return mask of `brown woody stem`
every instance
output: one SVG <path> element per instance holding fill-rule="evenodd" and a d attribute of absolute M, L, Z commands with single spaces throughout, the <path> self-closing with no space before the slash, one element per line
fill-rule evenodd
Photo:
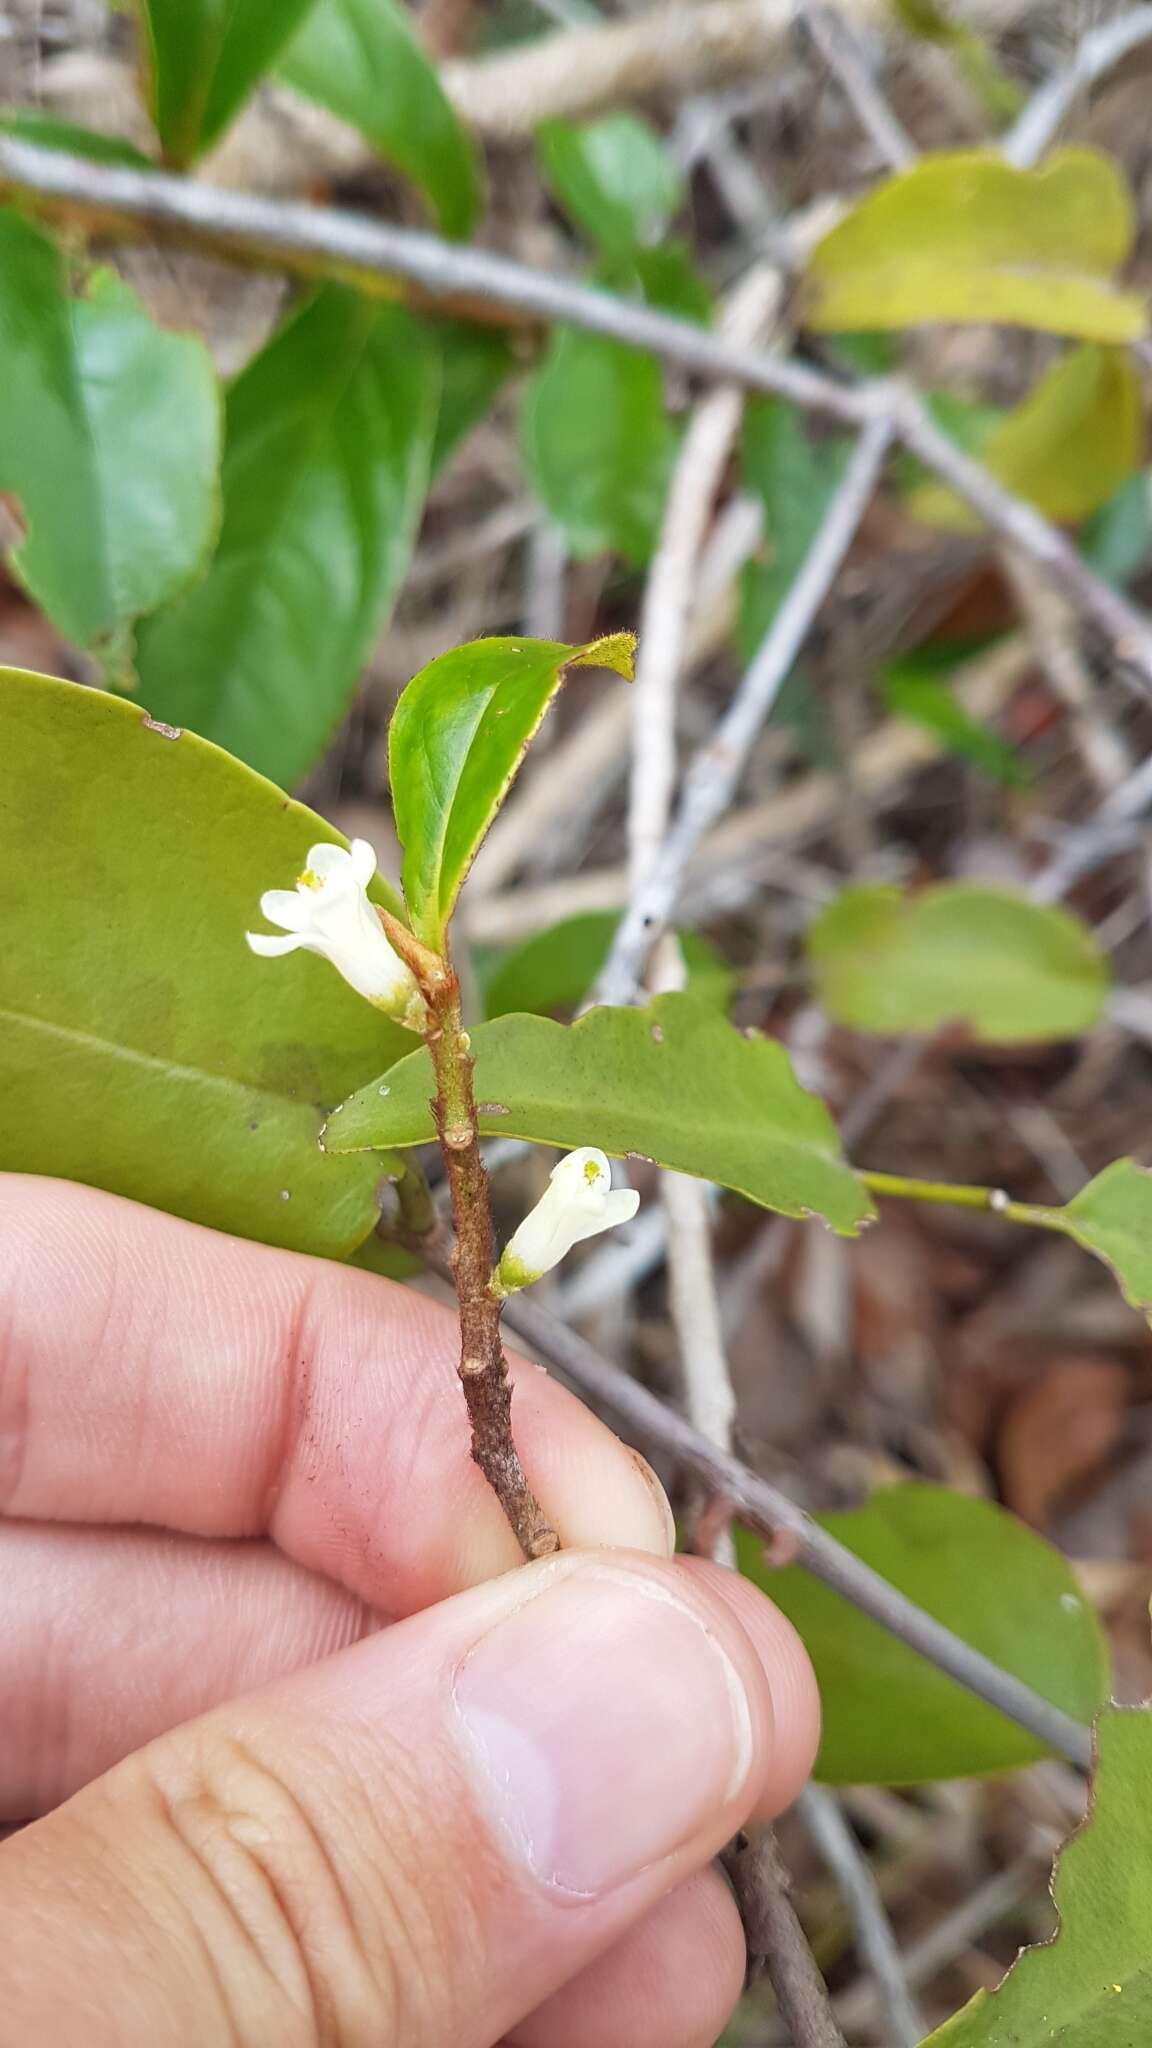
<path fill-rule="evenodd" d="M 439 1089 L 433 1105 L 451 1198 L 456 1235 L 452 1264 L 461 1328 L 460 1377 L 472 1427 L 472 1456 L 494 1490 L 528 1559 L 540 1558 L 559 1549 L 559 1539 L 532 1492 L 517 1453 L 511 1429 L 512 1388 L 501 1340 L 501 1305 L 488 1286 L 493 1266 L 493 1234 L 488 1179 L 480 1151 L 472 1077 L 473 1063 L 462 1021 L 458 984 L 450 971 L 437 987 L 425 986 L 430 1015 L 427 1041 Z"/>

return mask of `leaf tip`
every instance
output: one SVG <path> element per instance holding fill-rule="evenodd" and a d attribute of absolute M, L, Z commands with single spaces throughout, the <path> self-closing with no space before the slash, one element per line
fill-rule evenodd
<path fill-rule="evenodd" d="M 630 683 L 634 678 L 634 666 L 637 641 L 636 635 L 628 630 L 601 637 L 583 647 L 570 660 L 569 666 L 602 667 L 610 669 Z"/>

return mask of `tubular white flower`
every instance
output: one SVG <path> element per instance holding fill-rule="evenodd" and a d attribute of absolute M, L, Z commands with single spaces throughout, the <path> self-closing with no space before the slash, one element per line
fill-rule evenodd
<path fill-rule="evenodd" d="M 575 1245 L 635 1216 L 640 1196 L 632 1189 L 612 1189 L 608 1157 L 599 1148 L 583 1147 L 568 1154 L 553 1169 L 547 1191 L 520 1224 L 505 1249 L 492 1277 L 492 1291 L 502 1297 L 525 1287 L 556 1266 Z"/>
<path fill-rule="evenodd" d="M 388 1015 L 418 1027 L 423 1008 L 414 976 L 390 944 L 366 892 L 377 868 L 375 852 L 366 840 L 356 839 L 348 850 L 326 842 L 312 847 L 294 890 L 270 890 L 260 897 L 260 909 L 269 922 L 280 926 L 285 937 L 249 932 L 245 935 L 251 951 L 263 957 L 275 957 L 304 949 L 327 959 L 354 990 Z"/>

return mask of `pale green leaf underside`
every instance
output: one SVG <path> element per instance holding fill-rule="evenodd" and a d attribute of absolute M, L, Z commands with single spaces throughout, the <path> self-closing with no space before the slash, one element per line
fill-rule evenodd
<path fill-rule="evenodd" d="M 799 1086 L 784 1048 L 770 1039 L 740 1032 L 694 995 L 667 995 L 643 1009 L 596 1009 L 571 1027 L 533 1016 L 510 1015 L 480 1026 L 471 1034 L 481 1131 L 570 1148 L 592 1144 L 617 1157 L 635 1155 L 720 1184 L 784 1215 L 819 1215 L 839 1233 L 852 1236 L 873 1213 L 868 1194 L 843 1158 L 834 1125 L 822 1103 Z M 434 1091 L 429 1058 L 422 1049 L 345 1103 L 328 1122 L 324 1143 L 332 1150 L 352 1150 L 364 1145 L 411 1146 L 435 1136 L 429 1100 Z"/>
<path fill-rule="evenodd" d="M 401 695 L 389 733 L 389 772 L 397 831 L 404 851 L 403 886 L 414 930 L 429 946 L 440 947 L 455 901 L 475 854 L 507 791 L 525 750 L 569 668 L 603 666 L 629 678 L 634 642 L 631 635 L 617 634 L 580 646 L 522 638 L 493 638 L 469 643 L 440 656 L 414 677 Z"/>
<path fill-rule="evenodd" d="M 820 330 L 894 329 L 924 322 L 999 322 L 1103 342 L 1129 342 L 1147 331 L 1147 309 L 1141 295 L 1120 289 L 1113 280 L 1131 250 L 1135 221 L 1130 195 L 1114 163 L 1089 148 L 1068 148 L 1052 153 L 1040 169 L 1023 171 L 1007 165 L 994 149 L 932 154 L 880 184 L 814 247 L 805 278 L 805 323 Z"/>
<path fill-rule="evenodd" d="M 354 1250 L 373 1229 L 384 1162 L 371 1155 L 342 1162 L 320 1152 L 319 1133 L 325 1112 L 349 1087 L 407 1048 L 412 1040 L 353 994 L 326 963 L 308 954 L 260 961 L 245 947 L 244 930 L 263 928 L 258 897 L 268 887 L 290 887 L 313 840 L 338 838 L 323 821 L 224 754 L 187 733 L 174 738 L 152 726 L 141 707 L 55 679 L 0 670 L 0 863 L 7 878 L 0 1029 L 0 1167 L 84 1181 L 239 1235 L 339 1258 Z"/>
<path fill-rule="evenodd" d="M 935 1486 L 909 1483 L 877 1491 L 861 1509 L 819 1517 L 822 1526 L 842 1544 L 964 1640 L 1074 1717 L 1087 1722 L 1108 1693 L 1108 1653 L 1099 1620 L 1062 1555 L 1014 1517 L 991 1503 Z M 817 1775 L 830 1782 L 904 1784 L 1015 1769 L 1048 1753 L 1033 1737 L 943 1674 L 831 1590 L 796 1567 L 774 1569 L 764 1562 L 763 1543 L 742 1530 L 737 1537 L 740 1566 L 789 1615 L 805 1641 L 820 1684 L 823 1714 Z"/>
<path fill-rule="evenodd" d="M 807 933 L 806 950 L 819 1000 L 835 1021 L 859 1030 L 892 1035 L 929 1031 L 950 1022 L 965 1023 L 976 1038 L 998 1043 L 1050 1041 L 1074 1037 L 1088 1030 L 1103 1013 L 1109 990 L 1109 966 L 1084 925 L 1061 909 L 1033 904 L 1007 891 L 979 885 L 945 884 L 907 896 L 887 886 L 864 886 L 845 891 L 820 914 Z"/>
<path fill-rule="evenodd" d="M 0 212 L 0 364 L 4 389 L 0 415 L 0 490 L 12 496 L 27 532 L 11 557 L 23 583 L 68 641 L 90 646 L 165 600 L 193 577 L 209 550 L 217 518 L 220 408 L 213 366 L 201 341 L 157 329 L 130 290 L 108 271 L 95 274 L 84 297 L 69 297 L 64 260 L 54 242 L 12 210 Z"/>
<path fill-rule="evenodd" d="M 1025 1949 L 994 1993 L 983 1993 L 932 2035 L 924 2048 L 1142 2048 L 1152 2037 L 1152 1827 L 1152 1717 L 1147 1710 L 1107 1709 L 1097 1725 L 1097 1751 L 1089 1819 L 1060 1852 L 1053 1879 L 1053 1897 L 1059 1916 L 1059 1930 L 1050 1942 Z"/>

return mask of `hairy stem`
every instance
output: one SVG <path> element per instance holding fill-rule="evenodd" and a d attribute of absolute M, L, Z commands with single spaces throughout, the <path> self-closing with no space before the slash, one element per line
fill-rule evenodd
<path fill-rule="evenodd" d="M 472 1428 L 472 1456 L 494 1490 L 527 1557 L 536 1559 L 558 1550 L 560 1542 L 530 1488 L 511 1434 L 512 1389 L 501 1341 L 501 1305 L 489 1287 L 493 1261 L 493 1234 L 488 1179 L 480 1152 L 469 1043 L 462 1021 L 458 983 L 451 973 L 436 987 L 427 991 L 429 1026 L 427 1041 L 437 1081 L 434 1109 L 449 1187 L 457 1240 L 451 1260 L 461 1326 L 460 1376 Z"/>

